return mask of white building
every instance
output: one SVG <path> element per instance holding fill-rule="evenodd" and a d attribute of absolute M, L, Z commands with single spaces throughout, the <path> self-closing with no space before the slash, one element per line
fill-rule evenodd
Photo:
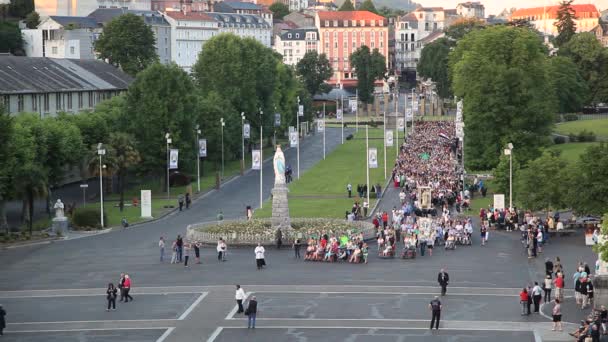
<path fill-rule="evenodd" d="M 519 9 L 513 12 L 510 19 L 511 21 L 518 20 L 525 20 L 530 22 L 538 30 L 548 35 L 552 35 L 556 36 L 558 33 L 555 24 L 557 20 L 557 14 L 560 6 L 547 6 L 545 7 L 527 8 Z M 599 23 L 600 13 L 594 4 L 572 4 L 571 6 L 574 11 L 576 27 L 577 32 L 588 32 L 596 28 Z"/>
<path fill-rule="evenodd" d="M 271 47 L 272 30 L 272 26 L 261 17 L 257 15 L 228 13 L 218 13 L 210 12 L 206 14 L 213 18 L 217 21 L 218 28 L 220 33 L 229 32 L 241 37 L 248 37 L 253 38 L 267 47 Z"/>
<path fill-rule="evenodd" d="M 151 0 L 97 0 L 97 8 L 102 9 L 120 9 L 142 11 L 150 11 L 152 8 L 151 4 Z"/>
<path fill-rule="evenodd" d="M 100 102 L 126 91 L 133 78 L 111 65 L 98 60 L 86 60 L 0 56 L 0 102 L 11 115 L 23 112 L 37 113 L 42 117 L 54 115 L 60 112 L 76 113 L 87 110 L 91 110 Z"/>
<path fill-rule="evenodd" d="M 307 51 L 319 51 L 319 39 L 318 30 L 315 28 L 299 28 L 297 29 L 293 29 L 276 36 L 274 48 L 277 52 L 283 56 L 283 62 L 286 64 L 295 66 L 303 57 Z"/>
<path fill-rule="evenodd" d="M 397 18 L 395 25 L 395 68 L 398 73 L 410 73 L 414 72 L 425 44 L 430 42 L 443 36 L 443 30 L 445 26 L 445 14 L 443 8 L 439 7 L 434 7 L 430 8 L 419 8 L 415 11 L 403 16 Z"/>
<path fill-rule="evenodd" d="M 467 18 L 474 18 L 481 19 L 485 18 L 485 6 L 479 2 L 465 2 L 463 3 L 459 3 L 456 8 L 457 14 L 462 17 Z"/>
<path fill-rule="evenodd" d="M 287 4 L 288 4 L 290 12 L 294 12 L 295 11 L 297 12 L 308 8 L 309 7 L 309 3 L 308 0 L 289 0 Z"/>
<path fill-rule="evenodd" d="M 24 49 L 28 57 L 43 57 L 58 58 L 81 59 L 95 59 L 94 46 L 94 42 L 101 31 L 96 22 L 90 18 L 83 17 L 52 16 L 42 20 L 37 29 L 28 29 L 22 30 L 24 45 Z"/>
<path fill-rule="evenodd" d="M 171 57 L 174 62 L 188 72 L 190 72 L 196 61 L 205 43 L 218 33 L 218 24 L 216 20 L 207 13 L 197 12 L 179 12 L 165 12 L 165 19 L 169 22 L 171 29 Z"/>

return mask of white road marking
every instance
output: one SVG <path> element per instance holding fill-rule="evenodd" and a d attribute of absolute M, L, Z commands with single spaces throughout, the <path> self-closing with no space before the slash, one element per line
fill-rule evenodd
<path fill-rule="evenodd" d="M 218 327 L 207 340 L 207 342 L 214 342 L 214 341 L 220 334 L 224 328 L 225 327 Z"/>
<path fill-rule="evenodd" d="M 204 292 L 199 296 L 195 302 L 191 304 L 189 308 L 177 319 L 180 320 L 184 320 L 194 309 L 208 294 L 208 292 Z"/>
<path fill-rule="evenodd" d="M 41 322 L 12 322 L 7 324 L 8 326 L 13 325 L 31 325 L 44 324 L 62 324 L 85 323 L 109 323 L 132 322 L 160 322 L 177 321 L 177 319 L 137 319 L 133 320 L 101 320 L 79 321 L 63 321 Z"/>
<path fill-rule="evenodd" d="M 542 338 L 540 332 L 536 329 L 533 330 L 535 342 L 542 342 Z"/>
<path fill-rule="evenodd" d="M 259 290 L 255 293 L 286 293 L 317 294 L 388 294 L 411 295 L 437 295 L 440 293 L 434 292 L 384 292 L 372 291 L 368 292 L 352 291 L 301 291 L 293 290 L 295 291 L 283 290 L 273 290 L 259 291 Z M 518 297 L 518 294 L 495 294 L 487 293 L 489 294 L 479 293 L 450 293 L 449 296 L 484 296 L 507 297 Z"/>
<path fill-rule="evenodd" d="M 149 327 L 131 328 L 127 328 L 117 327 L 115 328 L 89 328 L 83 329 L 85 328 L 67 329 L 56 329 L 34 330 L 26 330 L 14 331 L 6 330 L 3 332 L 11 334 L 28 333 L 34 333 L 57 332 L 69 332 L 92 331 L 104 331 L 127 330 L 155 330 L 174 329 L 171 327 Z"/>
<path fill-rule="evenodd" d="M 428 327 L 382 327 L 374 326 L 370 327 L 362 326 L 353 327 L 333 326 L 256 326 L 256 329 L 357 329 L 390 330 L 429 330 Z M 490 328 L 483 328 L 477 327 L 465 328 L 467 327 L 460 328 L 456 328 L 442 327 L 441 330 L 474 331 L 513 331 L 534 332 L 530 329 L 512 329 Z M 226 326 L 222 327 L 217 328 L 219 329 L 243 329 L 243 327 L 233 327 Z"/>
<path fill-rule="evenodd" d="M 172 332 L 172 331 L 176 328 L 172 327 L 168 329 L 155 341 L 158 342 L 163 342 Z"/>
<path fill-rule="evenodd" d="M 1 293 L 0 298 L 9 299 L 13 299 L 36 298 L 44 298 L 67 297 L 106 297 L 106 294 L 89 294 L 84 293 L 80 294 L 64 294 L 32 295 L 23 295 L 9 296 L 3 297 Z M 139 296 L 154 295 L 163 295 L 184 294 L 188 294 L 201 293 L 198 291 L 177 291 L 175 292 L 157 292 L 139 293 L 135 293 Z"/>

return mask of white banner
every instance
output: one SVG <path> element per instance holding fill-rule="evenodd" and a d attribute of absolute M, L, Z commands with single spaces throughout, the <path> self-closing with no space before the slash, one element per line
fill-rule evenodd
<path fill-rule="evenodd" d="M 368 167 L 371 168 L 378 168 L 378 156 L 377 149 L 375 148 L 369 148 L 368 151 Z"/>
<path fill-rule="evenodd" d="M 338 120 L 342 120 L 343 118 L 343 110 L 341 109 L 337 109 L 336 115 L 336 119 Z"/>
<path fill-rule="evenodd" d="M 260 150 L 252 150 L 252 169 L 255 170 L 260 170 L 261 168 L 261 155 Z"/>
<path fill-rule="evenodd" d="M 385 142 L 387 147 L 392 147 L 393 145 L 393 131 L 391 130 L 385 130 Z"/>
<path fill-rule="evenodd" d="M 169 169 L 177 169 L 178 167 L 178 149 L 170 149 L 169 165 Z"/>
<path fill-rule="evenodd" d="M 141 205 L 141 217 L 146 218 L 150 218 L 152 217 L 151 213 L 152 205 L 151 190 L 141 190 L 141 197 L 140 201 Z"/>
<path fill-rule="evenodd" d="M 245 123 L 243 127 L 243 136 L 245 139 L 249 139 L 250 137 L 250 129 L 251 131 L 250 125 L 249 123 Z"/>
<path fill-rule="evenodd" d="M 304 116 L 304 107 L 303 105 L 299 105 L 298 108 L 298 116 Z"/>
<path fill-rule="evenodd" d="M 412 108 L 406 108 L 406 119 L 409 121 L 411 121 L 413 117 L 412 112 Z"/>
<path fill-rule="evenodd" d="M 455 123 L 456 133 L 456 137 L 460 138 L 464 137 L 464 123 L 462 122 L 457 122 Z"/>
<path fill-rule="evenodd" d="M 324 120 L 318 120 L 317 123 L 317 132 L 324 132 L 325 126 L 325 124 Z"/>
<path fill-rule="evenodd" d="M 403 118 L 398 118 L 397 120 L 397 124 L 398 130 L 403 132 L 405 129 L 405 119 Z"/>
<path fill-rule="evenodd" d="M 288 128 L 288 132 L 291 133 L 291 132 L 295 132 L 295 127 L 293 126 L 289 126 Z"/>
<path fill-rule="evenodd" d="M 357 110 L 357 100 L 349 100 L 349 106 L 351 110 L 351 112 L 356 112 Z"/>
<path fill-rule="evenodd" d="M 298 133 L 294 131 L 289 133 L 290 147 L 296 147 L 298 143 Z"/>
<path fill-rule="evenodd" d="M 207 140 L 205 139 L 199 139 L 198 144 L 199 142 L 199 157 L 207 157 Z"/>
<path fill-rule="evenodd" d="M 500 210 L 505 208 L 505 195 L 503 194 L 494 194 L 493 199 L 493 205 L 494 209 L 498 209 Z"/>

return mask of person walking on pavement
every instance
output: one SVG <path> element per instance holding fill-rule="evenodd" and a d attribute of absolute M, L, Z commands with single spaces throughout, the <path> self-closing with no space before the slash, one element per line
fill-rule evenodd
<path fill-rule="evenodd" d="M 222 238 L 220 238 L 217 245 L 216 249 L 218 253 L 218 261 L 225 261 L 225 256 L 226 248 L 227 248 L 225 243 Z"/>
<path fill-rule="evenodd" d="M 188 264 L 190 253 L 191 248 L 190 243 L 186 243 L 184 246 L 184 267 L 189 267 Z"/>
<path fill-rule="evenodd" d="M 107 295 L 107 307 L 106 311 L 110 311 L 110 309 L 115 310 L 116 310 L 116 301 L 118 290 L 114 287 L 113 283 L 109 283 L 108 286 L 106 293 Z"/>
<path fill-rule="evenodd" d="M 275 237 L 277 248 L 278 249 L 280 250 L 282 245 L 282 232 L 281 228 L 277 228 L 276 232 L 275 233 Z"/>
<path fill-rule="evenodd" d="M 532 294 L 534 306 L 534 311 L 535 313 L 539 313 L 540 306 L 540 302 L 542 298 L 542 290 L 538 283 L 539 282 L 534 282 L 534 285 L 532 289 Z"/>
<path fill-rule="evenodd" d="M 186 209 L 189 209 L 190 206 L 192 201 L 191 202 L 191 197 L 189 192 L 188 191 L 185 195 L 185 199 Z"/>
<path fill-rule="evenodd" d="M 527 311 L 526 309 L 528 306 L 528 302 L 529 294 L 527 290 L 528 289 L 524 287 L 520 293 L 519 296 L 522 309 L 521 315 L 527 315 Z"/>
<path fill-rule="evenodd" d="M 159 245 L 160 257 L 160 262 L 162 263 L 164 259 L 165 243 L 164 238 L 161 236 L 159 240 L 158 247 Z"/>
<path fill-rule="evenodd" d="M 131 280 L 129 275 L 127 274 L 125 274 L 124 279 L 123 290 L 125 293 L 124 292 L 125 303 L 129 302 L 129 298 L 132 302 L 133 301 L 133 297 L 129 295 L 132 285 Z"/>
<path fill-rule="evenodd" d="M 440 301 L 438 296 L 435 296 L 433 300 L 430 302 L 429 307 L 432 313 L 432 317 L 430 327 L 431 331 L 433 328 L 434 325 L 436 330 L 440 329 L 439 328 L 440 317 L 442 308 L 442 304 Z"/>
<path fill-rule="evenodd" d="M 441 296 L 445 296 L 447 292 L 447 287 L 449 283 L 449 274 L 443 269 L 441 269 L 438 275 L 437 281 L 441 287 Z"/>
<path fill-rule="evenodd" d="M 293 247 L 296 260 L 297 259 L 301 258 L 300 253 L 301 244 L 299 239 L 296 239 L 294 242 Z"/>
<path fill-rule="evenodd" d="M 256 260 L 256 265 L 258 270 L 261 270 L 265 264 L 265 250 L 261 243 L 258 243 L 258 245 L 255 249 L 254 251 Z"/>
<path fill-rule="evenodd" d="M 243 313 L 244 311 L 243 304 L 243 300 L 245 300 L 246 296 L 245 292 L 244 291 L 241 287 L 240 285 L 236 285 L 236 288 L 235 299 L 237 303 L 238 307 L 237 313 Z"/>
<path fill-rule="evenodd" d="M 546 258 L 545 265 L 545 269 L 546 275 L 551 276 L 553 272 L 554 266 L 553 262 L 548 258 Z"/>
<path fill-rule="evenodd" d="M 177 262 L 177 251 L 178 251 L 177 247 L 177 243 L 175 240 L 172 244 L 172 255 L 170 263 L 172 264 L 176 264 Z"/>
<path fill-rule="evenodd" d="M 183 210 L 184 202 L 184 197 L 181 193 L 178 197 L 178 201 L 179 211 L 181 212 Z"/>
<path fill-rule="evenodd" d="M 553 283 L 553 280 L 551 279 L 551 275 L 546 275 L 546 277 L 544 280 L 544 301 L 545 303 L 549 303 L 552 299 L 551 300 L 551 295 Z"/>
<path fill-rule="evenodd" d="M 182 262 L 183 248 L 183 240 L 181 236 L 182 235 L 178 235 L 176 240 L 177 252 L 178 261 L 181 263 Z"/>
<path fill-rule="evenodd" d="M 194 248 L 196 263 L 197 264 L 201 264 L 200 257 L 200 246 L 201 246 L 199 241 L 196 241 L 193 246 Z"/>
<path fill-rule="evenodd" d="M 348 183 L 347 186 L 348 198 L 351 198 L 352 194 L 352 184 Z"/>
<path fill-rule="evenodd" d="M 249 300 L 247 309 L 246 309 L 245 313 L 248 317 L 248 328 L 250 328 L 255 329 L 255 325 L 257 310 L 257 303 L 256 296 L 251 296 L 253 297 Z"/>
<path fill-rule="evenodd" d="M 119 282 L 118 283 L 118 288 L 120 292 L 120 302 L 123 302 L 125 298 L 125 293 L 126 293 L 124 288 L 125 278 L 125 273 L 121 273 Z"/>
<path fill-rule="evenodd" d="M 552 331 L 559 330 L 557 331 L 562 331 L 562 319 L 561 306 L 560 299 L 556 298 L 555 300 L 555 304 L 552 310 L 553 326 Z"/>
<path fill-rule="evenodd" d="M 4 335 L 3 334 L 3 330 L 5 329 L 6 325 L 6 320 L 5 318 L 7 313 L 6 312 L 1 303 L 0 305 L 0 336 Z"/>

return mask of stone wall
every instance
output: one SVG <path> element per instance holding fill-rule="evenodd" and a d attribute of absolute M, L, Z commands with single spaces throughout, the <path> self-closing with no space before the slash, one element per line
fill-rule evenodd
<path fill-rule="evenodd" d="M 220 238 L 223 238 L 229 246 L 251 246 L 261 242 L 264 245 L 273 245 L 276 243 L 275 238 L 275 232 L 272 228 L 261 234 L 241 233 L 235 232 L 213 233 L 203 231 L 205 226 L 216 225 L 218 223 L 206 223 L 192 224 L 187 226 L 186 239 L 190 241 L 200 241 L 201 243 L 215 245 Z M 375 229 L 372 223 L 361 221 L 356 221 L 349 224 L 356 230 L 362 231 L 365 240 L 367 240 L 375 238 Z M 307 234 L 295 229 L 289 229 L 287 230 L 282 230 L 282 240 L 284 245 L 291 244 L 297 238 L 301 239 L 304 244 L 308 237 Z M 332 221 L 344 223 L 344 220 L 330 220 Z M 231 221 L 223 221 L 228 224 Z M 292 221 L 297 221 L 297 219 L 292 219 Z M 318 236 L 320 234 L 316 233 L 314 235 Z"/>

